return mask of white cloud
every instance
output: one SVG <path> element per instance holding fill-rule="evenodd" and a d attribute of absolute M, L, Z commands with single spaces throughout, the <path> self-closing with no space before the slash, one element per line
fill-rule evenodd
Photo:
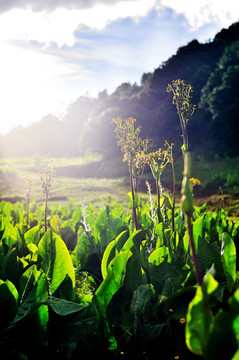
<path fill-rule="evenodd" d="M 82 94 L 88 92 L 94 96 L 106 87 L 111 92 L 124 81 L 138 81 L 143 72 L 152 70 L 159 65 L 162 59 L 167 59 L 180 46 L 191 40 L 192 33 L 188 33 L 189 27 L 195 31 L 195 38 L 200 31 L 196 31 L 201 25 L 216 21 L 223 26 L 230 25 L 237 13 L 237 1 L 227 0 L 227 14 L 220 0 L 216 1 L 157 0 L 86 1 L 88 7 L 75 9 L 69 8 L 44 9 L 44 3 L 53 3 L 48 0 L 40 1 L 41 11 L 34 12 L 30 9 L 16 9 L 0 14 L 0 77 L 1 119 L 1 125 L 0 132 L 5 132 L 15 125 L 20 124 L 25 125 L 40 119 L 48 113 L 59 111 Z M 182 26 L 183 17 L 177 14 L 184 14 L 189 26 Z M 89 26 L 89 31 L 85 29 L 81 30 L 81 25 Z M 118 21 L 129 17 L 132 21 Z M 17 43 L 25 48 L 13 47 Z M 59 0 L 58 4 L 63 4 L 64 0 Z M 172 8 L 175 12 L 170 11 L 165 7 Z M 154 7 L 158 12 L 150 12 Z M 0 13 L 3 1 L 0 0 Z M 37 43 L 32 52 L 34 41 Z M 149 18 L 145 16 L 150 13 Z"/>
<path fill-rule="evenodd" d="M 4 42 L 10 39 L 27 40 L 35 40 L 41 43 L 48 44 L 55 41 L 59 47 L 64 45 L 73 46 L 75 42 L 74 32 L 81 24 L 97 30 L 102 30 L 108 24 L 118 19 L 129 17 L 136 19 L 146 15 L 154 6 L 155 0 L 132 0 L 130 1 L 119 2 L 114 5 L 109 6 L 100 4 L 88 9 L 69 10 L 62 8 L 58 8 L 53 12 L 49 13 L 45 11 L 39 12 L 33 12 L 30 10 L 19 10 L 15 9 L 1 15 L 0 18 L 0 41 Z"/>
<path fill-rule="evenodd" d="M 129 0 L 50 0 L 52 1 L 46 0 L 0 0 L 0 13 L 6 12 L 12 9 L 28 9 L 32 10 L 36 12 L 40 11 L 45 10 L 49 12 L 56 10 L 57 8 L 74 9 L 84 9 L 93 7 L 95 5 L 100 4 L 113 5 L 119 2 L 126 2 Z M 130 0 L 133 1 L 139 1 L 137 0 Z"/>
<path fill-rule="evenodd" d="M 197 29 L 205 24 L 213 22 L 220 23 L 224 27 L 230 26 L 232 22 L 235 22 L 239 20 L 239 4 L 238 0 L 229 0 L 225 1 L 217 0 L 199 0 L 201 1 L 193 0 L 161 0 L 162 5 L 173 9 L 177 14 L 183 14 L 186 18 L 188 23 L 193 30 Z"/>

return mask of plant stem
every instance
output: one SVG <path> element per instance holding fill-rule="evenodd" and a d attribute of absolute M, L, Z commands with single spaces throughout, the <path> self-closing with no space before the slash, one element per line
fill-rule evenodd
<path fill-rule="evenodd" d="M 191 248 L 192 254 L 195 270 L 197 281 L 200 286 L 202 285 L 202 277 L 199 264 L 198 257 L 196 253 L 195 245 L 193 237 L 192 225 L 191 220 L 191 216 L 186 214 L 187 227 L 188 231 L 190 248 Z"/>
<path fill-rule="evenodd" d="M 134 221 L 136 230 L 139 230 L 139 226 L 137 221 L 137 217 L 135 205 L 134 187 L 133 182 L 133 174 L 132 167 L 132 163 L 131 161 L 130 172 L 130 186 L 132 197 L 132 206 Z"/>
<path fill-rule="evenodd" d="M 48 191 L 46 191 L 45 206 L 44 222 L 45 226 L 45 232 L 47 232 L 47 212 L 48 198 Z"/>
<path fill-rule="evenodd" d="M 188 138 L 186 126 L 185 126 L 183 118 L 181 113 L 179 109 L 178 110 L 178 114 L 180 121 L 182 131 L 183 141 L 185 148 L 185 149 L 183 150 L 188 151 Z"/>
<path fill-rule="evenodd" d="M 157 177 L 156 179 L 156 184 L 157 198 L 157 205 L 159 209 L 160 207 L 160 181 Z"/>
<path fill-rule="evenodd" d="M 175 202 L 175 175 L 174 164 L 172 161 L 172 165 L 173 179 L 173 192 L 172 207 L 172 231 L 173 233 L 175 229 L 174 218 Z"/>
<path fill-rule="evenodd" d="M 29 225 L 29 202 L 27 202 L 26 207 L 26 211 L 27 219 L 26 223 L 27 221 L 27 229 Z"/>

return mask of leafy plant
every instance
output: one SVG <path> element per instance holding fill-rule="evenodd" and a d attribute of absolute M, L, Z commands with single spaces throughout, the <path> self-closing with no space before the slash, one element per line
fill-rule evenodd
<path fill-rule="evenodd" d="M 206 203 L 200 207 L 194 206 L 193 187 L 198 181 L 191 177 L 191 173 L 186 126 L 189 116 L 194 110 L 189 103 L 191 87 L 178 80 L 174 84 L 175 97 L 182 126 L 184 143 L 183 147 L 184 167 L 181 196 L 181 208 L 175 210 L 168 195 L 163 193 L 155 205 L 148 183 L 149 200 L 145 203 L 138 198 L 136 182 L 146 163 L 150 165 L 159 186 L 161 173 L 170 161 L 173 168 L 172 145 L 166 144 L 168 150 L 147 154 L 147 142 L 139 138 L 139 130 L 134 128 L 134 119 L 115 119 L 117 139 L 129 167 L 131 187 L 129 199 L 133 210 L 133 217 L 121 206 L 114 201 L 100 209 L 92 204 L 77 206 L 72 200 L 66 205 L 57 204 L 48 208 L 48 197 L 54 174 L 51 161 L 42 164 L 42 185 L 46 196 L 45 209 L 36 203 L 31 203 L 31 221 L 27 221 L 29 213 L 22 203 L 11 204 L 5 201 L 0 204 L 0 358 L 27 359 L 50 358 L 59 360 L 80 358 L 89 359 L 155 359 L 159 354 L 164 359 L 197 359 L 200 355 L 206 360 L 218 359 L 233 360 L 238 359 L 239 345 L 239 295 L 238 256 L 239 224 L 228 219 L 223 208 L 211 213 L 206 211 Z M 135 226 L 129 226 L 133 218 Z"/>
<path fill-rule="evenodd" d="M 135 194 L 136 194 L 138 177 L 140 176 L 140 172 L 143 172 L 144 166 L 145 165 L 141 163 L 139 166 L 138 160 L 138 156 L 142 153 L 144 154 L 147 149 L 148 139 L 142 140 L 139 136 L 141 130 L 139 126 L 136 130 L 134 124 L 137 119 L 131 118 L 123 119 L 119 117 L 112 119 L 112 123 L 116 123 L 115 134 L 116 132 L 117 143 L 124 155 L 122 160 L 127 163 L 129 169 L 130 183 L 130 187 L 132 199 L 133 216 L 136 230 L 138 230 L 139 226 L 137 218 L 137 214 L 136 207 L 137 209 Z"/>

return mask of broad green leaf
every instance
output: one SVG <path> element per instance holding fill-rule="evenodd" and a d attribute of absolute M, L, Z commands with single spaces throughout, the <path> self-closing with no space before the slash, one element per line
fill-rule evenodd
<path fill-rule="evenodd" d="M 167 324 L 161 324 L 151 325 L 145 324 L 144 327 L 144 334 L 145 342 L 150 343 L 156 343 L 161 336 L 162 332 L 167 326 Z"/>
<path fill-rule="evenodd" d="M 148 258 L 147 249 L 145 245 L 145 241 L 142 241 L 142 244 L 140 248 L 140 264 L 142 268 L 146 275 L 148 284 L 150 283 L 149 263 Z"/>
<path fill-rule="evenodd" d="M 49 317 L 48 306 L 44 304 L 42 304 L 35 310 L 33 306 L 33 310 L 31 313 L 31 317 L 33 321 L 34 326 L 39 330 L 37 331 L 36 332 L 36 340 L 37 344 L 41 344 L 48 345 L 46 336 L 48 331 L 47 324 L 49 320 Z"/>
<path fill-rule="evenodd" d="M 183 243 L 185 252 L 188 253 L 189 251 L 189 238 L 188 231 L 186 231 L 183 238 Z"/>
<path fill-rule="evenodd" d="M 140 198 L 138 194 L 134 192 L 134 207 L 136 208 L 141 206 L 141 202 Z M 128 192 L 129 203 L 129 207 L 131 208 L 133 207 L 132 192 Z"/>
<path fill-rule="evenodd" d="M 202 275 L 204 275 L 211 267 L 214 264 L 217 273 L 222 273 L 223 271 L 221 260 L 220 252 L 220 248 L 216 242 L 210 243 L 209 244 L 206 240 L 199 237 L 198 240 L 198 257 L 200 268 Z"/>
<path fill-rule="evenodd" d="M 231 360 L 239 360 L 239 351 L 238 349 Z"/>
<path fill-rule="evenodd" d="M 113 258 L 108 267 L 108 272 L 107 276 L 96 291 L 93 299 L 96 303 L 99 310 L 102 314 L 105 314 L 108 305 L 112 297 L 122 285 L 126 272 L 126 266 L 129 259 L 132 255 L 132 253 L 129 249 L 121 252 Z"/>
<path fill-rule="evenodd" d="M 71 279 L 72 285 L 74 288 L 75 284 L 75 274 L 71 258 L 68 250 L 64 242 L 58 235 L 54 233 L 49 229 L 44 235 L 40 241 L 38 247 L 39 252 L 38 257 L 40 265 L 47 277 L 50 278 L 50 291 L 52 295 L 64 280 L 68 277 Z"/>
<path fill-rule="evenodd" d="M 202 216 L 201 216 L 193 222 L 193 236 L 196 252 L 198 248 L 198 239 L 199 237 L 203 238 L 203 231 L 204 219 L 205 215 L 204 215 Z"/>
<path fill-rule="evenodd" d="M 165 288 L 166 281 L 168 281 L 167 287 L 170 281 L 171 286 L 170 287 L 172 291 L 176 291 L 177 289 L 181 288 L 181 284 L 184 279 L 184 272 L 179 271 L 172 263 L 169 263 L 165 260 L 157 266 L 152 263 L 148 264 L 150 265 L 150 273 L 151 283 L 153 284 L 155 291 L 158 295 L 162 295 L 163 292 L 165 292 L 166 288 Z M 167 296 L 171 295 L 167 292 Z"/>
<path fill-rule="evenodd" d="M 152 307 L 152 301 L 154 294 L 154 290 L 152 285 L 144 284 L 143 285 L 139 285 L 134 292 L 133 295 L 130 309 L 134 314 L 134 328 L 135 334 L 139 333 L 141 332 L 142 324 L 142 320 L 147 321 L 151 313 Z"/>
<path fill-rule="evenodd" d="M 218 360 L 216 359 L 230 360 L 233 356 L 238 348 L 237 341 L 233 327 L 233 318 L 232 314 L 228 311 L 224 311 L 220 309 L 216 316 L 212 325 L 210 329 L 210 333 L 209 340 L 207 344 L 207 348 L 205 354 L 205 360 Z"/>
<path fill-rule="evenodd" d="M 13 319 L 17 312 L 18 306 L 18 294 L 17 290 L 13 284 L 8 280 L 5 282 L 1 280 L 0 281 L 0 311 L 1 315 L 0 328 L 2 331 L 4 327 L 8 325 L 11 320 Z"/>
<path fill-rule="evenodd" d="M 138 286 L 133 295 L 131 305 L 131 311 L 137 315 L 141 315 L 145 314 L 150 311 L 152 303 L 152 299 L 154 295 L 154 289 L 152 285 L 147 284 L 143 284 L 139 286 Z"/>
<path fill-rule="evenodd" d="M 148 259 L 149 262 L 153 262 L 155 265 L 159 265 L 161 263 L 165 260 L 165 256 L 169 254 L 169 251 L 167 247 L 163 245 L 151 253 Z"/>
<path fill-rule="evenodd" d="M 142 261 L 141 257 L 140 248 L 142 242 L 143 232 L 142 230 L 138 230 L 133 232 L 126 242 L 122 250 L 124 251 L 127 250 L 131 250 L 132 254 L 133 254 L 131 258 L 129 260 L 127 264 L 126 275 L 125 283 L 127 288 L 130 288 L 132 292 L 133 291 L 137 288 L 136 287 L 144 283 L 142 276 Z"/>
<path fill-rule="evenodd" d="M 167 315 L 172 319 L 180 320 L 182 318 L 186 318 L 187 311 L 188 309 L 188 305 L 195 295 L 196 289 L 196 287 L 192 286 L 191 286 L 178 290 L 170 294 L 165 301 L 164 306 L 164 310 Z"/>
<path fill-rule="evenodd" d="M 5 284 L 15 299 L 16 303 L 18 302 L 18 296 L 19 298 L 18 292 L 16 288 L 13 283 L 12 283 L 8 280 L 7 279 L 5 283 L 4 281 L 0 279 L 0 286 Z M 1 302 L 3 299 L 1 296 L 0 298 Z"/>
<path fill-rule="evenodd" d="M 168 209 L 172 209 L 172 204 L 171 199 L 169 195 L 170 194 L 165 193 L 161 194 L 163 195 L 163 203 L 165 203 L 165 204 Z M 160 202 L 160 207 L 162 207 L 161 203 Z"/>
<path fill-rule="evenodd" d="M 13 209 L 13 204 L 12 204 L 9 202 L 5 202 L 3 206 L 3 209 L 2 210 L 8 222 L 10 222 L 12 218 L 12 217 L 11 213 Z"/>
<path fill-rule="evenodd" d="M 29 252 L 29 253 L 24 259 L 30 262 L 35 262 L 37 261 L 38 253 L 38 248 L 34 243 L 30 243 L 26 246 Z"/>
<path fill-rule="evenodd" d="M 138 250 L 139 251 L 143 233 L 142 230 L 137 230 L 133 232 L 125 243 L 122 249 L 122 251 L 129 250 L 127 249 L 132 249 L 133 252 L 134 250 L 134 248 Z"/>
<path fill-rule="evenodd" d="M 210 309 L 208 301 L 208 296 L 214 292 L 218 288 L 218 283 L 213 277 L 210 273 L 207 273 L 203 280 L 202 286 L 198 286 L 195 296 L 189 305 L 187 314 L 186 319 L 186 343 L 189 349 L 193 352 L 198 355 L 204 355 L 206 351 L 208 340 L 210 327 L 213 321 L 213 315 Z"/>
<path fill-rule="evenodd" d="M 59 235 L 60 235 L 61 225 L 61 220 L 58 214 L 56 214 L 52 216 L 50 220 L 50 225 L 53 231 Z"/>
<path fill-rule="evenodd" d="M 42 272 L 37 270 L 37 266 L 36 265 L 32 265 L 24 272 L 19 280 L 19 295 L 22 297 L 26 296 L 31 290 L 34 285 L 39 278 L 41 276 Z"/>
<path fill-rule="evenodd" d="M 239 314 L 233 321 L 233 329 L 235 333 L 236 341 L 237 339 L 237 345 L 239 349 Z"/>
<path fill-rule="evenodd" d="M 82 232 L 79 237 L 77 246 L 75 248 L 73 252 L 75 255 L 77 263 L 80 269 L 85 269 L 86 267 L 89 256 L 93 253 L 97 253 L 93 240 L 90 238 L 88 236 L 85 232 Z"/>
<path fill-rule="evenodd" d="M 43 303 L 47 300 L 48 296 L 47 287 L 47 279 L 43 272 L 36 282 L 34 278 L 33 272 L 32 272 L 27 283 L 26 284 L 25 291 L 23 291 L 22 297 L 18 311 L 12 323 L 12 325 L 16 323 L 21 320 L 31 312 L 32 307 L 40 306 L 39 304 Z M 28 283 L 32 283 L 33 287 L 31 287 L 29 292 L 28 285 Z M 33 278 L 33 282 L 32 282 L 32 278 Z"/>
<path fill-rule="evenodd" d="M 129 236 L 129 232 L 126 230 L 125 230 L 117 236 L 117 238 L 109 243 L 104 253 L 101 263 L 101 270 L 103 278 L 104 279 L 106 278 L 108 271 L 108 265 L 113 258 L 122 248 Z"/>
<path fill-rule="evenodd" d="M 77 233 L 69 226 L 67 226 L 63 227 L 62 225 L 59 235 L 61 238 L 65 243 L 67 247 L 70 251 L 73 251 L 75 249 L 77 242 Z"/>
<path fill-rule="evenodd" d="M 210 360 L 224 359 L 226 360 L 237 359 L 236 354 L 239 344 L 239 287 L 234 293 L 228 300 L 228 305 L 218 311 L 212 326 L 210 330 L 210 335 L 207 348 L 205 359 Z"/>
<path fill-rule="evenodd" d="M 110 214 L 110 212 L 109 207 L 106 207 L 99 215 L 96 220 L 95 223 L 95 232 L 94 230 L 95 238 L 99 241 L 99 245 L 102 253 L 104 253 L 105 250 L 108 244 L 113 240 L 123 231 L 128 229 L 128 227 L 124 221 L 120 218 L 115 217 Z"/>
<path fill-rule="evenodd" d="M 228 233 L 223 233 L 222 236 L 222 243 L 221 252 L 223 264 L 223 266 L 227 281 L 227 285 L 229 292 L 231 292 L 235 282 L 236 278 L 236 250 L 235 245 L 233 240 Z"/>
<path fill-rule="evenodd" d="M 112 240 L 108 245 L 104 253 L 101 263 L 101 270 L 103 279 L 105 279 L 107 275 L 108 271 L 108 263 L 114 258 L 115 254 L 115 248 L 117 241 L 118 240 Z"/>
<path fill-rule="evenodd" d="M 157 248 L 163 245 L 164 243 L 164 225 L 161 221 L 160 223 L 156 225 L 155 230 L 155 234 L 158 235 L 159 238 L 157 239 L 156 248 Z"/>
<path fill-rule="evenodd" d="M 107 308 L 107 320 L 110 326 L 111 332 L 115 337 L 117 341 L 119 350 L 120 349 L 124 348 L 125 344 L 129 343 L 130 339 L 132 339 L 132 333 L 134 321 L 134 314 L 131 312 L 130 307 L 132 299 L 132 291 L 127 291 L 126 286 L 122 286 L 113 296 Z"/>
<path fill-rule="evenodd" d="M 86 306 L 63 299 L 56 298 L 56 297 L 51 296 L 47 298 L 47 303 L 52 310 L 57 314 L 61 316 L 64 316 L 79 312 L 80 311 L 87 307 Z"/>
<path fill-rule="evenodd" d="M 8 253 L 3 259 L 2 261 L 1 276 L 3 279 L 7 279 L 9 280 L 16 285 L 22 273 L 25 266 L 29 264 L 22 259 L 22 260 L 17 257 L 17 252 L 16 248 L 12 248 Z"/>
<path fill-rule="evenodd" d="M 28 244 L 32 243 L 36 245 L 37 245 L 40 240 L 40 235 L 41 225 L 37 225 L 27 231 L 24 235 L 24 237 L 27 245 Z"/>
<path fill-rule="evenodd" d="M 8 245 L 8 249 L 12 249 L 13 246 L 17 243 L 19 238 L 19 234 L 15 226 L 14 228 L 13 225 L 9 222 L 8 222 L 6 218 L 2 218 L 2 227 L 4 227 L 4 231 L 2 237 L 4 245 Z"/>

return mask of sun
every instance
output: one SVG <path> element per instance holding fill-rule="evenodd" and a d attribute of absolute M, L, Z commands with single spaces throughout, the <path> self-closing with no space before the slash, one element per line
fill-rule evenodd
<path fill-rule="evenodd" d="M 10 130 L 11 128 L 20 124 L 24 126 L 39 120 L 49 112 L 56 112 L 64 101 L 70 101 L 69 92 L 65 92 L 63 84 L 64 75 L 71 70 L 58 61 L 58 59 L 43 53 L 31 51 L 26 49 L 19 48 L 6 44 L 0 44 L 1 57 L 0 78 L 0 91 L 1 105 L 0 109 L 1 125 L 0 132 L 3 134 Z"/>

